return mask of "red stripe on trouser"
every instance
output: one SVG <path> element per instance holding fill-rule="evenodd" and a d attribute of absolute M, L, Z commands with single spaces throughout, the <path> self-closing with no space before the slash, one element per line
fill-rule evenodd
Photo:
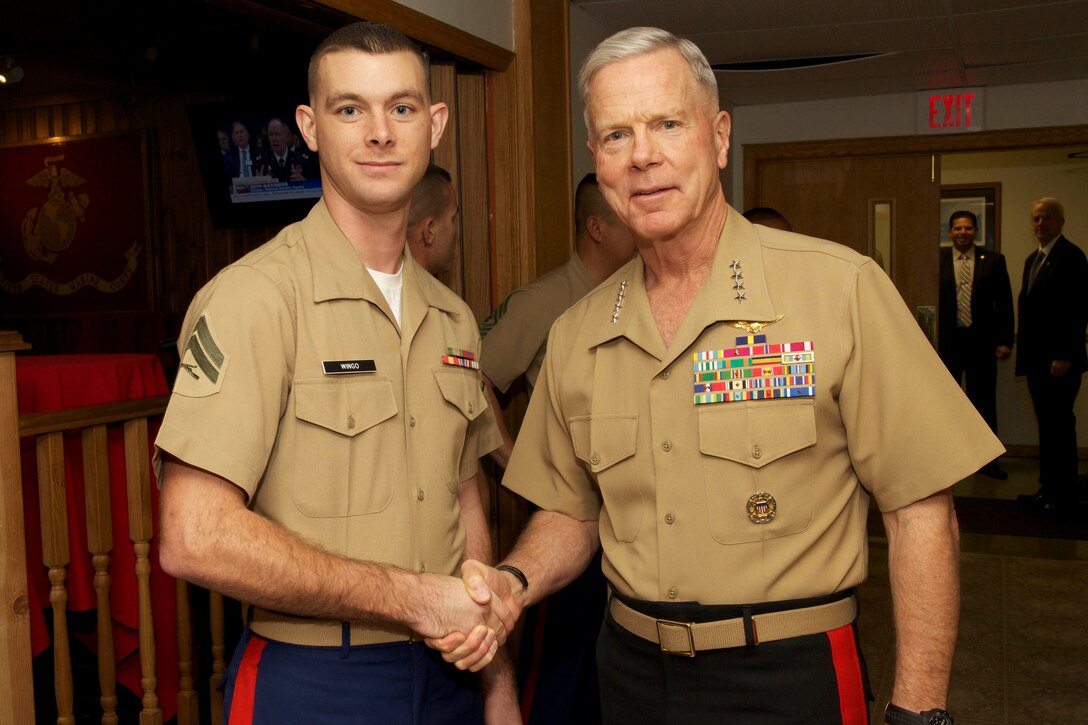
<path fill-rule="evenodd" d="M 852 625 L 847 625 L 827 632 L 831 648 L 839 695 L 840 711 L 843 725 L 868 725 L 868 710 L 862 678 L 857 648 Z"/>
<path fill-rule="evenodd" d="M 535 695 L 536 686 L 539 679 L 544 646 L 547 605 L 547 597 L 538 603 L 536 615 L 536 625 L 533 638 L 531 659 L 523 690 L 520 706 L 523 723 L 528 723 Z"/>
<path fill-rule="evenodd" d="M 229 725 L 252 725 L 254 710 L 255 692 L 258 668 L 266 641 L 257 637 L 250 637 L 236 676 L 233 691 L 230 707 Z"/>

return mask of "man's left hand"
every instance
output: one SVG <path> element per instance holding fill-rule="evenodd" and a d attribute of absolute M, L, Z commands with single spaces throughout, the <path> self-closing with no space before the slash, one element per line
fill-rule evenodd
<path fill-rule="evenodd" d="M 1004 360 L 1009 358 L 1011 354 L 1011 348 L 1003 345 L 996 346 L 996 358 L 999 360 Z"/>
<path fill-rule="evenodd" d="M 1065 375 L 1071 367 L 1071 361 L 1067 360 L 1052 360 L 1050 370 L 1050 374 L 1057 377 Z"/>

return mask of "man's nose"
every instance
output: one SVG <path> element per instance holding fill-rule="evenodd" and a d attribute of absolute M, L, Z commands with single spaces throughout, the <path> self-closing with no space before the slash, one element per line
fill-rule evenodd
<path fill-rule="evenodd" d="M 381 114 L 377 114 L 370 123 L 367 132 L 368 135 L 367 142 L 374 145 L 383 146 L 392 144 L 395 140 L 395 135 L 391 124 L 387 118 Z"/>
<path fill-rule="evenodd" d="M 634 132 L 632 138 L 632 150 L 631 161 L 632 165 L 638 168 L 645 168 L 658 162 L 659 158 L 659 150 L 650 130 L 639 129 Z"/>

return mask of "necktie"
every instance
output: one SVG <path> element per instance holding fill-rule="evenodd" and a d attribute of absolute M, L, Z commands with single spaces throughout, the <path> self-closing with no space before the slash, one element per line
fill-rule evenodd
<path fill-rule="evenodd" d="M 960 253 L 957 274 L 957 324 L 961 327 L 970 327 L 972 322 L 971 313 L 971 302 L 972 280 L 971 260 L 966 253 Z"/>
<path fill-rule="evenodd" d="M 241 149 L 241 176 L 246 177 L 251 176 L 251 169 L 248 149 Z"/>
<path fill-rule="evenodd" d="M 1045 260 L 1045 256 L 1040 250 L 1037 254 L 1029 274 L 1029 280 L 1028 289 L 1031 290 L 1034 285 L 1038 274 Z"/>

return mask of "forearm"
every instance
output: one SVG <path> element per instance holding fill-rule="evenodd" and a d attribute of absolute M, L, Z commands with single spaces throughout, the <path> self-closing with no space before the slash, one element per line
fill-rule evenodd
<path fill-rule="evenodd" d="M 512 550 L 503 563 L 516 567 L 524 573 L 529 583 L 529 588 L 518 593 L 518 600 L 522 609 L 539 601 L 573 581 L 586 567 L 599 545 L 598 520 L 579 521 L 564 514 L 548 511 L 538 511 L 531 519 Z"/>
<path fill-rule="evenodd" d="M 889 547 L 889 569 L 896 630 L 896 673 L 892 699 L 895 704 L 916 711 L 945 706 L 959 619 L 959 533 L 950 493 L 944 492 L 884 515 Z"/>
<path fill-rule="evenodd" d="M 305 541 L 245 507 L 241 490 L 218 476 L 172 461 L 166 463 L 162 493 L 161 562 L 164 570 L 175 576 L 266 609 L 304 616 L 350 620 L 368 619 L 414 626 L 416 612 L 430 608 L 427 586 L 419 586 L 423 577 L 394 567 L 337 556 Z"/>
<path fill-rule="evenodd" d="M 463 560 L 473 559 L 490 565 L 493 560 L 490 532 L 487 522 L 478 485 L 478 476 L 474 476 L 460 483 L 458 498 L 461 520 L 466 533 L 466 541 L 464 549 Z"/>

